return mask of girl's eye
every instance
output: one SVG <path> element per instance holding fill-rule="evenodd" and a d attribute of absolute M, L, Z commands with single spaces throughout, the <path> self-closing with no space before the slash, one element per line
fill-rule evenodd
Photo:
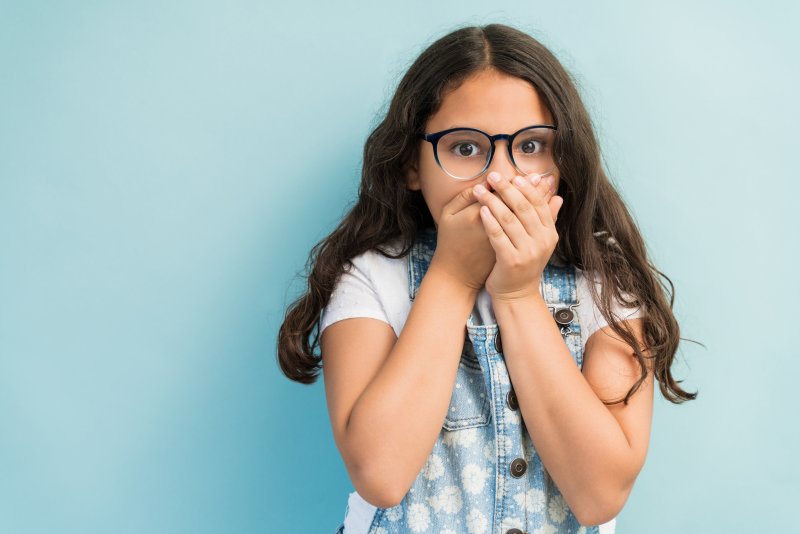
<path fill-rule="evenodd" d="M 526 139 L 520 143 L 519 147 L 521 152 L 525 154 L 533 154 L 537 152 L 537 143 L 539 147 L 539 151 L 542 151 L 543 142 L 535 139 Z"/>
<path fill-rule="evenodd" d="M 461 142 L 453 145 L 450 150 L 451 152 L 455 153 L 455 155 L 463 157 L 472 157 L 476 156 L 479 152 L 480 147 L 476 144 L 471 142 Z"/>

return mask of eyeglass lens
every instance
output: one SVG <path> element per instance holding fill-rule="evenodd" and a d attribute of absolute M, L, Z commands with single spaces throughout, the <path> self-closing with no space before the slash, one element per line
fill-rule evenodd
<path fill-rule="evenodd" d="M 439 139 L 437 149 L 439 163 L 445 172 L 459 179 L 470 179 L 479 175 L 487 166 L 491 145 L 490 137 L 480 132 L 469 130 L 458 130 L 447 134 Z M 512 161 L 524 175 L 545 173 L 553 168 L 552 148 L 555 131 L 549 128 L 535 127 L 520 131 L 513 140 Z M 495 151 L 508 150 L 504 145 L 496 144 Z"/>

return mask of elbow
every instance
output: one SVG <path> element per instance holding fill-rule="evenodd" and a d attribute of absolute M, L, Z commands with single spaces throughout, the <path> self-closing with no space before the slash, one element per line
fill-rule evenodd
<path fill-rule="evenodd" d="M 381 462 L 377 465 L 371 464 L 360 464 L 349 470 L 354 488 L 365 501 L 379 508 L 389 508 L 399 505 L 406 493 L 397 482 L 398 478 L 386 463 Z"/>
<path fill-rule="evenodd" d="M 356 490 L 363 499 L 370 504 L 379 508 L 389 508 L 399 505 L 405 495 L 394 488 L 384 480 L 362 475 L 352 481 Z"/>
<path fill-rule="evenodd" d="M 400 470 L 401 466 L 399 459 L 394 455 L 390 460 L 386 452 L 381 448 L 376 449 L 373 443 L 366 443 L 354 440 L 351 433 L 345 433 L 345 437 L 341 441 L 339 449 L 352 484 L 360 496 L 368 503 L 379 508 L 390 508 L 399 504 L 414 481 L 408 481 L 408 487 L 403 488 L 403 482 L 405 478 Z"/>
<path fill-rule="evenodd" d="M 607 491 L 600 495 L 596 495 L 586 501 L 573 509 L 573 513 L 578 522 L 584 526 L 594 526 L 606 523 L 618 516 L 627 501 L 632 487 L 629 486 L 617 491 Z"/>
<path fill-rule="evenodd" d="M 572 510 L 579 524 L 586 527 L 599 525 L 610 521 L 617 516 L 621 508 L 617 509 L 610 507 L 604 507 L 597 506 L 583 510 L 581 509 Z"/>
<path fill-rule="evenodd" d="M 580 525 L 591 526 L 607 523 L 618 516 L 628 499 L 642 466 L 629 468 L 625 467 L 613 469 L 606 476 L 592 484 L 584 484 L 584 492 L 578 496 L 572 511 Z"/>
<path fill-rule="evenodd" d="M 368 503 L 378 508 L 382 508 L 383 509 L 395 507 L 402 501 L 402 498 L 398 499 L 397 500 L 396 495 L 385 491 L 380 488 L 361 488 L 355 487 L 361 497 Z"/>
<path fill-rule="evenodd" d="M 573 510 L 574 515 L 579 523 L 584 526 L 596 526 L 610 521 L 618 515 L 623 506 L 618 506 L 616 502 L 609 502 L 599 503 L 595 502 L 592 506 L 586 506 Z"/>

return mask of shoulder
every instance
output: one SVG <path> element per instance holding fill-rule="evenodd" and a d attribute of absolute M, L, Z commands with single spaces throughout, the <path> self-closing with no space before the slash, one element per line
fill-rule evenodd
<path fill-rule="evenodd" d="M 599 296 L 603 288 L 603 284 L 601 276 L 596 272 L 585 271 L 575 266 L 577 292 L 591 300 L 591 293 L 590 284 L 594 285 Z M 628 305 L 622 303 L 619 299 L 612 297 L 612 310 L 615 306 L 621 309 L 629 310 L 631 312 L 641 309 L 638 307 L 628 307 Z M 633 295 L 624 291 L 620 291 L 624 300 L 629 301 L 634 299 Z M 624 315 L 628 315 L 627 311 Z"/>
<path fill-rule="evenodd" d="M 351 266 L 346 265 L 331 294 L 328 304 L 323 308 L 320 332 L 329 325 L 339 320 L 352 317 L 370 317 L 379 319 L 389 323 L 399 333 L 398 322 L 403 316 L 403 304 L 408 300 L 407 291 L 407 280 L 404 260 L 389 258 L 377 251 L 372 249 L 361 253 L 350 259 Z"/>
<path fill-rule="evenodd" d="M 361 293 L 368 292 L 379 298 L 384 296 L 405 280 L 406 267 L 404 258 L 388 258 L 376 249 L 369 249 L 349 259 L 344 265 L 343 272 L 337 281 L 333 290 L 332 298 L 338 298 L 344 293 L 356 292 Z M 380 246 L 384 250 L 393 254 L 398 250 L 394 242 Z"/>
<path fill-rule="evenodd" d="M 595 286 L 598 298 L 602 290 L 602 281 L 598 273 L 585 271 L 575 266 L 576 291 L 578 299 L 578 313 L 581 326 L 581 337 L 584 345 L 593 333 L 609 324 L 602 312 L 598 303 L 593 299 L 590 284 Z M 611 312 L 617 321 L 629 320 L 643 316 L 645 310 L 641 307 L 629 307 L 612 295 L 610 306 Z M 632 300 L 633 296 L 623 291 L 622 295 L 625 300 Z"/>
<path fill-rule="evenodd" d="M 365 275 L 374 282 L 378 283 L 390 279 L 395 279 L 402 274 L 406 267 L 406 262 L 405 258 L 390 258 L 375 249 L 370 249 L 352 258 L 351 263 Z M 392 254 L 396 254 L 401 250 L 396 241 L 381 246 L 382 249 Z"/>

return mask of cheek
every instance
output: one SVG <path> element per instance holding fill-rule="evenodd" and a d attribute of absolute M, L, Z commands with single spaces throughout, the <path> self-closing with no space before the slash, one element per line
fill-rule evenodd
<path fill-rule="evenodd" d="M 442 209 L 458 194 L 460 189 L 456 188 L 432 187 L 429 186 L 423 189 L 423 196 L 434 220 L 438 227 L 438 222 Z"/>
<path fill-rule="evenodd" d="M 429 201 L 428 205 L 434 220 L 438 224 L 438 223 L 442 210 L 447 203 L 445 199 L 440 198 L 437 196 Z"/>

